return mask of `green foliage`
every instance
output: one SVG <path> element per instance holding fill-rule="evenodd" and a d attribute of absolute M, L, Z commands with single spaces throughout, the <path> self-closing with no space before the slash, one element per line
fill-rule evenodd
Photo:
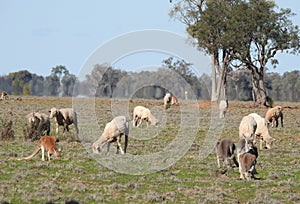
<path fill-rule="evenodd" d="M 107 97 L 112 97 L 113 91 L 116 87 L 118 83 L 122 78 L 126 76 L 127 73 L 118 69 L 114 69 L 110 66 L 106 64 L 100 64 L 102 65 L 96 64 L 98 65 L 95 65 L 91 73 L 91 74 L 86 75 L 87 82 L 89 87 L 94 91 L 96 96 Z"/>
<path fill-rule="evenodd" d="M 26 96 L 31 95 L 31 85 L 23 85 L 23 95 Z"/>
<path fill-rule="evenodd" d="M 275 59 L 277 51 L 283 51 L 294 54 L 300 52 L 300 31 L 298 26 L 293 25 L 291 18 L 293 15 L 290 9 L 282 9 L 277 12 L 275 2 L 266 0 L 252 0 L 248 1 L 236 0 L 226 1 L 228 0 L 214 0 L 200 1 L 182 0 L 174 6 L 171 12 L 172 16 L 184 22 L 187 26 L 187 31 L 192 38 L 198 43 L 198 47 L 205 50 L 215 58 L 211 62 L 218 67 L 215 68 L 219 70 L 221 64 L 218 59 L 222 58 L 223 69 L 229 69 L 225 65 L 231 63 L 236 67 L 241 68 L 245 67 L 251 71 L 254 99 L 262 105 L 265 105 L 267 97 L 264 79 L 264 75 L 267 63 L 270 61 L 274 67 L 279 61 Z"/>
<path fill-rule="evenodd" d="M 75 75 L 73 74 L 65 74 L 62 78 L 61 82 L 62 84 L 62 88 L 63 96 L 73 96 L 74 86 L 75 86 L 76 80 L 77 79 Z"/>
<path fill-rule="evenodd" d="M 45 82 L 45 87 L 44 91 L 45 95 L 52 96 L 58 96 L 59 92 L 60 84 L 59 78 L 55 75 L 52 74 L 52 75 L 46 77 Z"/>

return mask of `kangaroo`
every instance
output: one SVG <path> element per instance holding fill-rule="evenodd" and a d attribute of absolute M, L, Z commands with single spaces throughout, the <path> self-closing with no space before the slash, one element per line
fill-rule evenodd
<path fill-rule="evenodd" d="M 254 174 L 256 161 L 256 155 L 247 152 L 240 155 L 239 156 L 239 169 L 241 176 L 240 178 L 248 180 L 250 180 L 254 178 Z"/>
<path fill-rule="evenodd" d="M 244 138 L 239 140 L 237 147 L 237 151 L 239 167 L 240 177 L 241 179 L 245 179 L 253 178 L 253 174 L 257 173 L 255 166 L 256 160 L 256 159 L 258 156 L 258 152 L 256 147 L 253 143 L 254 134 L 249 138 Z M 248 172 L 249 174 L 250 172 L 250 178 L 249 176 Z"/>
<path fill-rule="evenodd" d="M 61 149 L 57 149 L 57 148 L 56 144 L 57 140 L 55 136 L 42 136 L 39 140 L 36 147 L 34 152 L 29 156 L 17 159 L 18 160 L 27 160 L 33 158 L 41 149 L 42 153 L 42 160 L 45 161 L 44 155 L 46 150 L 48 154 L 48 161 L 50 161 L 50 157 L 53 153 L 56 157 L 60 157 L 61 155 Z"/>
<path fill-rule="evenodd" d="M 236 166 L 238 166 L 238 162 L 237 162 L 234 154 L 235 148 L 236 148 L 234 143 L 231 140 L 225 139 L 224 140 L 218 141 L 215 147 L 217 158 L 218 167 L 220 168 L 221 166 L 220 161 L 224 161 L 223 162 L 227 167 L 231 167 L 232 166 L 232 162 L 234 162 Z"/>

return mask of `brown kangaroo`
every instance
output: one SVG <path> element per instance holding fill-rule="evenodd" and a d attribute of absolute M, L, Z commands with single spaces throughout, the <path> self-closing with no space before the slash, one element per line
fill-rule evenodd
<path fill-rule="evenodd" d="M 45 161 L 44 155 L 46 150 L 48 154 L 48 161 L 50 161 L 50 157 L 53 153 L 56 157 L 60 157 L 61 155 L 61 149 L 57 149 L 56 142 L 57 141 L 55 136 L 42 136 L 39 140 L 36 147 L 34 152 L 29 156 L 17 159 L 18 160 L 25 160 L 33 158 L 41 149 L 42 151 L 42 160 Z"/>

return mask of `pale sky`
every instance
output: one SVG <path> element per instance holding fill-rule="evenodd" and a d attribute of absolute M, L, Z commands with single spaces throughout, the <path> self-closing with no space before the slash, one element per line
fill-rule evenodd
<path fill-rule="evenodd" d="M 50 74 L 51 68 L 60 65 L 64 65 L 72 73 L 77 75 L 91 55 L 101 46 L 122 35 L 137 31 L 151 29 L 167 31 L 177 34 L 185 38 L 188 37 L 185 31 L 185 25 L 180 22 L 170 18 L 168 14 L 173 4 L 169 4 L 169 0 L 152 0 L 106 1 L 96 0 L 82 1 L 60 0 L 43 1 L 37 0 L 0 0 L 0 22 L 1 26 L 0 39 L 0 76 L 13 72 L 25 69 L 35 74 L 46 76 Z M 140 66 L 161 65 L 161 56 L 154 54 L 145 53 L 134 58 L 126 57 L 115 65 L 117 66 L 131 68 Z M 295 56 L 283 54 L 279 54 L 278 57 L 280 63 L 278 67 L 275 71 L 282 73 L 291 70 L 300 69 L 300 63 L 299 56 Z M 300 25 L 300 5 L 298 1 L 294 0 L 276 0 L 277 5 L 282 8 L 290 8 L 298 15 L 293 18 L 294 24 Z"/>

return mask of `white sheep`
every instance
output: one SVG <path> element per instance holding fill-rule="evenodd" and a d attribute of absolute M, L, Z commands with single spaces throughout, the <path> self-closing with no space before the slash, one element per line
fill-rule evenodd
<path fill-rule="evenodd" d="M 133 115 L 133 126 L 135 127 L 139 127 L 141 124 L 143 120 L 145 120 L 147 124 L 147 128 L 148 126 L 148 122 L 151 122 L 151 125 L 157 125 L 159 122 L 152 114 L 150 110 L 149 109 L 142 106 L 137 106 L 134 108 Z"/>
<path fill-rule="evenodd" d="M 172 98 L 170 93 L 166 93 L 166 95 L 164 97 L 164 108 L 166 109 L 170 108 L 171 104 L 171 102 Z"/>
<path fill-rule="evenodd" d="M 50 113 L 49 119 L 54 118 L 55 118 L 56 126 L 56 135 L 58 132 L 58 127 L 60 126 L 64 126 L 64 128 L 63 132 L 65 132 L 65 130 L 69 131 L 69 125 L 74 124 L 77 133 L 79 132 L 77 124 L 77 115 L 75 111 L 71 108 L 67 108 L 59 109 L 59 110 L 54 107 L 49 111 Z"/>
<path fill-rule="evenodd" d="M 34 112 L 27 114 L 26 117 L 27 118 L 30 125 L 32 125 L 36 123 L 37 121 L 39 128 L 40 126 L 42 131 L 47 131 L 47 135 L 49 135 L 50 131 L 50 120 L 48 115 L 47 115 L 43 113 Z"/>
<path fill-rule="evenodd" d="M 227 114 L 228 106 L 228 101 L 226 100 L 221 100 L 219 103 L 219 107 L 220 113 L 219 117 L 221 118 L 225 118 L 226 112 Z"/>
<path fill-rule="evenodd" d="M 275 121 L 275 126 L 278 127 L 278 120 L 280 117 L 281 121 L 281 127 L 283 127 L 283 118 L 282 107 L 280 106 L 276 106 L 272 108 L 267 111 L 265 117 L 266 120 L 269 127 L 270 122 L 273 128 L 274 127 L 274 123 Z"/>
<path fill-rule="evenodd" d="M 255 140 L 255 133 L 257 128 L 257 124 L 253 117 L 249 116 L 244 116 L 241 121 L 240 123 L 239 130 L 239 137 L 242 138 L 253 138 L 254 142 Z"/>
<path fill-rule="evenodd" d="M 105 144 L 108 144 L 107 149 L 107 155 L 109 152 L 110 143 L 115 142 L 117 142 L 117 153 L 118 153 L 120 149 L 122 155 L 123 154 L 126 153 L 128 143 L 129 127 L 128 122 L 125 116 L 116 116 L 111 122 L 107 123 L 103 132 L 99 139 L 95 142 L 93 144 L 93 152 L 96 153 L 100 153 L 102 149 Z M 124 152 L 121 146 L 121 139 L 122 135 L 125 135 L 125 139 Z"/>
<path fill-rule="evenodd" d="M 260 138 L 260 149 L 262 149 L 263 142 L 266 142 L 266 148 L 269 149 L 272 147 L 272 143 L 274 139 L 270 136 L 269 131 L 267 125 L 267 121 L 262 117 L 256 113 L 252 113 L 247 116 L 249 116 L 253 117 L 256 123 L 257 123 L 257 127 L 255 133 L 256 138 Z"/>

